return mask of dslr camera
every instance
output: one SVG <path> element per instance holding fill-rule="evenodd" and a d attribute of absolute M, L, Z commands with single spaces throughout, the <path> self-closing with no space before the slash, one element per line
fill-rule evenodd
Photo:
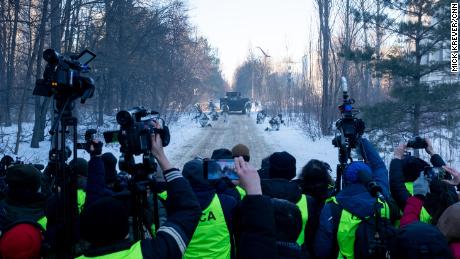
<path fill-rule="evenodd" d="M 151 134 L 159 134 L 162 139 L 163 145 L 164 147 L 168 145 L 170 141 L 170 134 L 169 129 L 161 118 L 158 117 L 159 113 L 155 111 L 149 111 L 142 107 L 136 107 L 132 109 L 118 112 L 116 116 L 117 123 L 121 126 L 118 131 L 110 131 L 104 132 L 104 138 L 106 143 L 120 142 L 120 152 L 127 155 L 133 155 L 150 154 L 151 150 Z M 154 126 L 155 122 L 159 123 L 160 127 L 159 129 Z"/>
<path fill-rule="evenodd" d="M 428 147 L 427 143 L 424 139 L 419 136 L 413 138 L 408 141 L 406 146 L 410 148 L 417 149 L 424 149 Z"/>
<path fill-rule="evenodd" d="M 88 65 L 96 56 L 95 54 L 88 50 L 86 50 L 76 56 L 66 57 L 60 54 L 56 51 L 52 49 L 48 49 L 43 52 L 43 58 L 47 63 L 43 75 L 43 79 L 37 79 L 33 94 L 37 96 L 41 96 L 50 97 L 54 95 L 55 99 L 66 98 L 73 100 L 80 98 L 82 105 L 89 98 L 93 96 L 95 88 L 93 79 L 89 77 L 85 77 L 80 74 L 88 72 L 90 69 Z"/>

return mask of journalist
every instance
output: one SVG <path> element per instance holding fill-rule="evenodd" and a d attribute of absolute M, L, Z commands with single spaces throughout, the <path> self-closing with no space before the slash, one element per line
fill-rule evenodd
<path fill-rule="evenodd" d="M 81 215 L 81 236 L 91 244 L 91 248 L 87 251 L 80 258 L 182 258 L 192 236 L 201 215 L 201 211 L 199 203 L 187 181 L 183 178 L 180 170 L 173 168 L 166 156 L 163 149 L 161 137 L 157 134 L 152 136 L 152 153 L 156 158 L 162 170 L 165 177 L 168 196 L 166 204 L 166 208 L 168 212 L 168 219 L 158 230 L 154 239 L 148 240 L 143 240 L 132 243 L 127 239 L 129 229 L 128 212 L 123 203 L 111 197 L 104 197 L 99 199 L 88 205 Z"/>

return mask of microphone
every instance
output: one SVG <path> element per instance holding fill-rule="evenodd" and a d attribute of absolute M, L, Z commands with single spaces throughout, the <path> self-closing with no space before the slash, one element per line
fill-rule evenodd
<path fill-rule="evenodd" d="M 382 193 L 382 187 L 372 179 L 371 175 L 370 175 L 362 170 L 358 171 L 358 176 L 362 184 L 363 183 L 365 185 L 368 191 L 373 197 L 378 198 L 382 200 L 385 200 L 385 198 Z"/>

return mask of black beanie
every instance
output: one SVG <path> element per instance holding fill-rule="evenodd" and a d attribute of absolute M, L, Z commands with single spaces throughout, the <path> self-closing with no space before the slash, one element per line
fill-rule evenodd
<path fill-rule="evenodd" d="M 403 159 L 403 173 L 406 182 L 412 182 L 416 180 L 420 175 L 420 174 L 424 169 L 426 167 L 430 166 L 428 163 L 421 159 L 413 156 L 408 156 Z"/>
<path fill-rule="evenodd" d="M 87 177 L 88 175 L 88 163 L 85 159 L 81 158 L 77 158 L 77 162 L 76 167 L 77 173 L 78 175 Z M 71 161 L 70 161 L 69 165 L 73 168 L 74 159 Z"/>
<path fill-rule="evenodd" d="M 183 177 L 187 179 L 192 186 L 199 185 L 207 184 L 207 180 L 204 177 L 203 165 L 203 161 L 199 159 L 195 159 L 188 162 L 184 165 L 182 172 Z"/>
<path fill-rule="evenodd" d="M 8 168 L 6 174 L 5 181 L 10 189 L 29 190 L 33 192 L 37 192 L 41 185 L 41 173 L 35 167 L 31 165 L 19 164 Z"/>
<path fill-rule="evenodd" d="M 105 197 L 99 199 L 85 208 L 81 215 L 81 236 L 93 245 L 107 245 L 117 241 L 123 240 L 128 234 L 129 230 L 128 213 L 127 209 L 121 201 L 111 197 Z"/>
<path fill-rule="evenodd" d="M 302 228 L 302 224 L 301 213 L 298 207 L 293 203 L 283 199 L 272 198 L 271 200 L 273 205 L 275 222 L 276 230 L 276 235 L 277 241 L 290 242 L 295 242 L 301 232 Z"/>
<path fill-rule="evenodd" d="M 110 184 L 115 182 L 117 177 L 117 173 L 116 169 L 117 161 L 116 157 L 111 153 L 109 152 L 105 153 L 101 156 L 101 157 L 104 163 L 105 171 L 105 182 L 106 184 Z"/>
<path fill-rule="evenodd" d="M 218 149 L 214 150 L 212 154 L 211 159 L 231 159 L 233 158 L 232 153 L 230 150 L 223 148 L 222 149 Z"/>
<path fill-rule="evenodd" d="M 296 175 L 296 159 L 292 155 L 285 151 L 281 152 L 276 152 L 272 154 L 269 158 L 269 174 L 270 178 L 274 179 L 275 178 L 279 178 L 289 180 L 293 179 Z"/>

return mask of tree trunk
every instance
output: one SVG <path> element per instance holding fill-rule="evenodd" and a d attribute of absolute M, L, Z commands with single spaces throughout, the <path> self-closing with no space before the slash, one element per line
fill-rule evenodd
<path fill-rule="evenodd" d="M 11 126 L 12 123 L 11 118 L 11 109 L 10 98 L 14 82 L 15 84 L 15 66 L 16 44 L 18 26 L 19 14 L 20 5 L 19 0 L 14 0 L 14 20 L 11 35 L 10 52 L 8 58 L 7 74 L 7 78 L 5 96 L 5 110 L 3 111 L 5 114 L 5 126 Z"/>
<path fill-rule="evenodd" d="M 44 132 L 46 121 L 46 116 L 50 100 L 50 98 L 46 97 L 35 96 L 34 115 L 34 125 L 32 138 L 31 143 L 31 148 L 39 148 L 39 142 L 44 140 Z M 41 78 L 42 69 L 41 68 L 41 62 L 42 58 L 41 54 L 43 50 L 44 46 L 45 31 L 46 25 L 46 19 L 48 11 L 48 6 L 49 0 L 44 0 L 43 3 L 41 21 L 37 37 L 39 40 L 37 51 L 38 55 L 36 57 L 36 79 Z"/>
<path fill-rule="evenodd" d="M 322 40 L 321 49 L 321 56 L 322 78 L 322 86 L 323 94 L 322 92 L 321 115 L 321 128 L 323 135 L 330 135 L 331 133 L 329 109 L 330 103 L 329 80 L 329 55 L 330 35 L 329 20 L 330 4 L 330 0 L 317 0 L 318 2 L 320 21 L 320 32 Z"/>

